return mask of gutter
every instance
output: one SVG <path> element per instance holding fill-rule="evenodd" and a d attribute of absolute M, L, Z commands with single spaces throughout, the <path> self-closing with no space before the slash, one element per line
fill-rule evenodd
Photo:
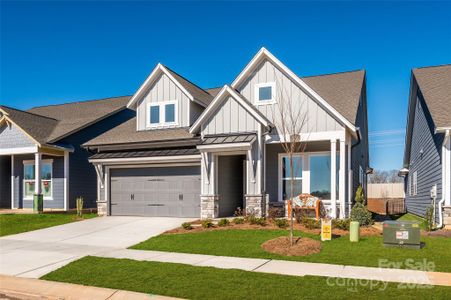
<path fill-rule="evenodd" d="M 351 145 L 351 150 L 355 147 L 360 144 L 361 140 L 361 134 L 360 127 L 356 127 L 357 138 L 358 140 L 355 144 Z"/>
<path fill-rule="evenodd" d="M 444 182 L 444 178 L 445 179 L 449 180 L 450 179 L 445 177 L 447 176 L 443 176 L 442 181 L 442 199 L 438 202 L 439 219 L 439 223 L 436 227 L 441 228 L 444 226 L 443 221 L 443 204 L 445 201 L 445 197 L 448 192 L 447 190 L 443 188 L 444 187 L 446 187 L 446 183 Z M 451 137 L 450 136 L 450 129 L 446 129 L 445 136 L 443 144 L 445 146 L 448 141 Z M 446 164 L 450 163 L 446 161 L 443 162 L 443 158 L 442 157 L 442 162 L 444 170 L 443 175 L 446 175 Z M 443 156 L 447 155 L 445 154 L 447 153 L 442 153 Z"/>

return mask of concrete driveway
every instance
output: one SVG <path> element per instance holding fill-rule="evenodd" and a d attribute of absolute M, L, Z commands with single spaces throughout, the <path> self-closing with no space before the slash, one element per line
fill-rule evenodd
<path fill-rule="evenodd" d="M 100 217 L 91 219 L 43 229 L 0 238 L 0 274 L 24 277 L 37 278 L 84 256 L 99 254 L 126 248 L 149 238 L 158 235 L 167 230 L 180 226 L 181 223 L 193 220 L 184 218 L 140 217 Z"/>

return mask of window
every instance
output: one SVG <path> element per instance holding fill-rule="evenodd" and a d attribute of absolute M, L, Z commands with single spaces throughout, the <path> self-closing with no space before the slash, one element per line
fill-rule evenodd
<path fill-rule="evenodd" d="M 412 182 L 411 175 L 408 175 L 408 188 L 407 186 L 409 196 L 412 196 Z"/>
<path fill-rule="evenodd" d="M 42 160 L 41 163 L 41 187 L 42 193 L 45 199 L 52 199 L 52 161 L 46 161 Z M 24 177 L 23 181 L 24 187 L 24 199 L 32 199 L 35 192 L 35 167 L 34 162 L 24 162 Z"/>
<path fill-rule="evenodd" d="M 294 196 L 298 195 L 302 193 L 302 175 L 303 167 L 302 156 L 297 155 L 293 157 L 293 172 L 291 172 L 290 161 L 289 156 L 282 156 L 282 171 L 281 175 L 282 183 L 282 199 L 286 200 L 291 198 L 291 183 L 293 183 L 293 190 Z"/>
<path fill-rule="evenodd" d="M 160 103 L 152 103 L 148 104 L 148 118 L 147 127 L 153 127 L 161 125 L 172 125 L 176 124 L 177 108 L 177 101 L 165 101 Z"/>
<path fill-rule="evenodd" d="M 274 102 L 275 97 L 275 83 L 263 83 L 261 84 L 257 84 L 255 90 L 255 100 L 256 104 L 270 104 Z"/>
<path fill-rule="evenodd" d="M 331 166 L 330 153 L 325 154 L 310 154 L 310 194 L 315 196 L 323 200 L 331 200 Z M 338 195 L 339 189 L 339 167 L 340 169 L 339 160 L 339 155 L 337 155 L 336 162 L 336 195 Z"/>
<path fill-rule="evenodd" d="M 413 174 L 412 183 L 412 193 L 415 197 L 417 194 L 417 172 L 416 170 Z"/>
<path fill-rule="evenodd" d="M 364 174 L 363 169 L 360 165 L 359 167 L 359 184 L 362 185 L 363 185 L 364 178 Z"/>

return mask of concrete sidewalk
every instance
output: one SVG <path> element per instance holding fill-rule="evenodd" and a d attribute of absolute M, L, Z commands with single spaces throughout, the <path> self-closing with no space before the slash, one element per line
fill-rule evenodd
<path fill-rule="evenodd" d="M 162 300 L 179 299 L 177 298 L 125 291 L 114 289 L 93 287 L 67 283 L 56 282 L 34 279 L 0 275 L 0 298 L 2 297 L 16 299 L 73 299 L 82 300 L 86 299 L 93 300 L 117 300 L 121 299 L 132 300 L 144 300 L 148 299 L 157 300 Z"/>
<path fill-rule="evenodd" d="M 392 269 L 382 268 L 338 265 L 277 260 L 232 257 L 168 252 L 125 249 L 121 249 L 97 254 L 97 256 L 113 258 L 126 258 L 136 260 L 162 262 L 179 263 L 197 266 L 207 266 L 225 269 L 239 269 L 247 271 L 297 276 L 303 276 L 307 275 L 318 276 L 346 278 L 416 284 L 451 286 L 451 273 L 428 272 L 413 270 Z"/>

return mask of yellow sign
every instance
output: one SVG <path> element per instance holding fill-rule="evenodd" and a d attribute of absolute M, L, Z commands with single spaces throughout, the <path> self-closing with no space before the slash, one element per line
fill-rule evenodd
<path fill-rule="evenodd" d="M 327 240 L 331 240 L 332 236 L 332 223 L 331 219 L 321 219 L 321 240 L 323 241 Z"/>

